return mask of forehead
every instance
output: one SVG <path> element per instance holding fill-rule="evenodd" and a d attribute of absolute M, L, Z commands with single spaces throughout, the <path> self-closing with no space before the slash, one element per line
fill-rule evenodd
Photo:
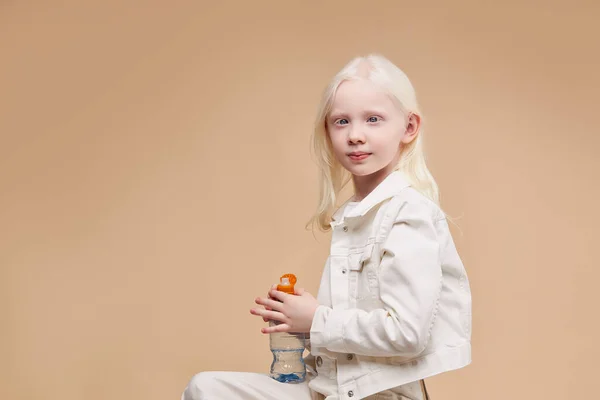
<path fill-rule="evenodd" d="M 375 107 L 389 109 L 395 109 L 395 105 L 388 93 L 383 90 L 372 82 L 365 79 L 359 79 L 355 80 L 346 80 L 340 84 L 334 97 L 332 103 L 332 112 L 346 110 L 370 108 Z"/>

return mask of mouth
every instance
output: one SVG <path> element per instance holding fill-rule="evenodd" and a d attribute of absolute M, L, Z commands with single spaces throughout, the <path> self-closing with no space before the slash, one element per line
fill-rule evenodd
<path fill-rule="evenodd" d="M 355 161 L 359 161 L 364 159 L 371 155 L 371 153 L 359 152 L 352 152 L 354 153 L 349 153 L 348 156 L 351 160 Z"/>

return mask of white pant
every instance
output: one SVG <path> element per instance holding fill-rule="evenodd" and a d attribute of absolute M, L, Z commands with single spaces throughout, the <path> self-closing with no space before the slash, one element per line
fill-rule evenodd
<path fill-rule="evenodd" d="M 181 396 L 181 400 L 323 400 L 338 400 L 337 388 L 333 379 L 330 387 L 318 387 L 322 394 L 309 389 L 308 382 L 312 377 L 308 372 L 306 382 L 295 384 L 278 382 L 265 374 L 246 372 L 212 371 L 197 373 L 190 381 Z M 426 396 L 420 382 L 414 382 L 398 388 L 381 392 L 365 398 L 369 400 L 425 400 Z"/>

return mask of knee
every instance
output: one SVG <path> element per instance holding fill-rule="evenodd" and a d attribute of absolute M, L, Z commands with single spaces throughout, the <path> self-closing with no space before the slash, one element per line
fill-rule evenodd
<path fill-rule="evenodd" d="M 209 399 L 212 397 L 209 396 L 211 385 L 214 385 L 216 379 L 215 372 L 207 371 L 198 373 L 191 378 L 181 397 L 181 400 L 204 400 Z"/>

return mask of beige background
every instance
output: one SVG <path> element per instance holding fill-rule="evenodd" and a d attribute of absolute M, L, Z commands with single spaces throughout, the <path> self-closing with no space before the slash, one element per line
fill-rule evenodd
<path fill-rule="evenodd" d="M 595 152 L 600 143 L 598 122 L 600 7 L 597 2 L 471 1 L 304 2 L 98 1 L 28 2 L 2 1 L 0 13 L 0 399 L 177 399 L 191 375 L 202 370 L 267 371 L 271 360 L 267 337 L 260 334 L 262 321 L 248 313 L 255 296 L 264 294 L 283 272 L 297 273 L 300 285 L 315 293 L 328 250 L 329 236 L 302 229 L 317 203 L 316 171 L 308 153 L 310 129 L 320 92 L 333 74 L 355 55 L 381 51 L 405 70 L 418 90 L 427 126 L 430 166 L 442 189 L 442 204 L 462 228 L 453 232 L 473 285 L 473 363 L 468 368 L 429 379 L 433 399 L 554 399 L 593 398 L 598 391 L 598 259 L 591 251 L 597 248 L 600 163 Z"/>

